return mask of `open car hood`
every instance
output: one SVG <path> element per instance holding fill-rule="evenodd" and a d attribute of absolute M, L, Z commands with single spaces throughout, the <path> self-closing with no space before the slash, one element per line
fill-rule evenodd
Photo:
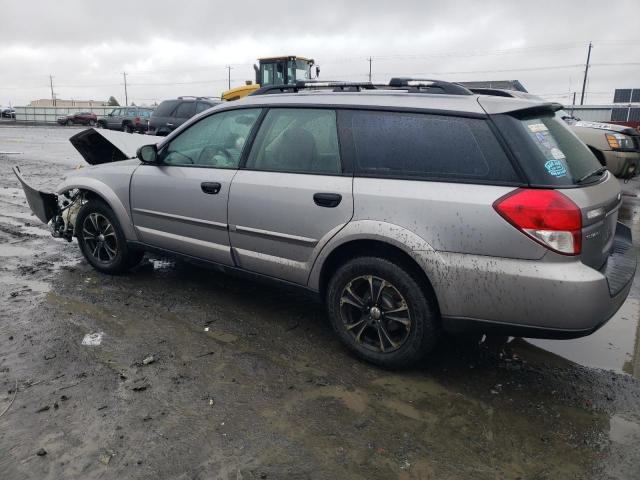
<path fill-rule="evenodd" d="M 89 164 L 94 165 L 124 160 L 135 157 L 138 148 L 144 145 L 156 144 L 163 138 L 155 136 L 136 134 L 132 134 L 104 129 L 98 129 L 90 128 L 80 132 L 69 139 L 72 144 Z"/>

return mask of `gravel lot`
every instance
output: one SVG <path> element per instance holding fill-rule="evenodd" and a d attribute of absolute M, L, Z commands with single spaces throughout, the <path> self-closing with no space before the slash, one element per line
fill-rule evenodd
<path fill-rule="evenodd" d="M 26 178 L 42 189 L 52 189 L 66 171 L 84 162 L 67 140 L 78 129 L 0 124 L 0 463 L 0 477 L 8 479 L 393 479 L 640 479 L 640 348 L 638 337 L 640 290 L 638 278 L 623 309 L 601 330 L 587 339 L 563 342 L 490 339 L 476 348 L 447 342 L 422 365 L 409 372 L 388 372 L 362 363 L 346 353 L 332 333 L 320 304 L 304 295 L 168 259 L 151 257 L 128 275 L 111 277 L 96 273 L 82 259 L 76 244 L 50 237 L 45 226 L 32 216 L 10 167 L 19 164 Z M 640 181 L 623 184 L 626 193 L 621 218 L 634 229 L 636 245 L 640 239 Z M 82 345 L 83 337 L 102 333 L 100 345 Z"/>

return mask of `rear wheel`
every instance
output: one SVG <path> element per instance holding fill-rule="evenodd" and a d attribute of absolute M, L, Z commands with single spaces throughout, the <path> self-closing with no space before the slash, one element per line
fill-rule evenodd
<path fill-rule="evenodd" d="M 96 125 L 96 122 L 93 120 L 89 120 L 89 126 L 93 126 L 92 127 Z"/>
<path fill-rule="evenodd" d="M 133 128 L 131 124 L 127 123 L 126 122 L 123 126 L 123 131 L 127 133 L 133 133 Z"/>
<path fill-rule="evenodd" d="M 76 233 L 81 251 L 88 262 L 95 268 L 104 273 L 114 274 L 121 273 L 139 264 L 145 252 L 131 249 L 128 245 L 118 221 L 111 209 L 101 201 L 93 200 L 82 206 L 78 214 L 76 222 Z"/>
<path fill-rule="evenodd" d="M 437 309 L 435 299 L 424 291 L 418 280 L 405 268 L 385 258 L 373 257 L 359 257 L 350 261 L 338 269 L 329 282 L 327 293 L 327 308 L 332 325 L 343 343 L 358 356 L 368 361 L 385 367 L 396 368 L 406 367 L 416 362 L 434 348 L 439 336 Z"/>

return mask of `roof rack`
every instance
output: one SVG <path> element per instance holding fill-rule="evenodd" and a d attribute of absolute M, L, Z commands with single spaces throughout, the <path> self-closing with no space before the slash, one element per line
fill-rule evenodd
<path fill-rule="evenodd" d="M 212 99 L 219 100 L 219 98 L 218 97 L 206 96 L 195 96 L 183 95 L 183 96 L 176 97 L 181 100 L 183 99 L 187 99 L 191 98 L 197 100 L 205 99 L 209 100 Z"/>
<path fill-rule="evenodd" d="M 308 81 L 298 81 L 294 84 L 272 85 L 261 87 L 249 95 L 258 95 L 284 93 L 297 93 L 301 90 L 309 90 L 330 88 L 335 92 L 358 92 L 364 90 L 372 90 L 378 88 L 370 82 L 325 81 L 321 81 L 312 80 Z"/>
<path fill-rule="evenodd" d="M 456 83 L 429 79 L 418 79 L 407 77 L 396 77 L 391 79 L 390 84 L 374 84 L 370 82 L 326 81 L 308 80 L 310 81 L 299 81 L 294 84 L 273 85 L 262 87 L 254 91 L 249 95 L 259 95 L 285 93 L 297 93 L 302 90 L 309 90 L 330 89 L 334 92 L 359 92 L 365 90 L 400 90 L 412 93 L 446 94 L 459 95 L 474 95 L 470 90 Z"/>
<path fill-rule="evenodd" d="M 409 92 L 432 93 L 440 93 L 456 95 L 473 95 L 472 91 L 457 83 L 450 82 L 434 79 L 430 79 L 406 77 L 394 77 L 389 81 L 389 86 L 395 88 L 408 88 Z"/>

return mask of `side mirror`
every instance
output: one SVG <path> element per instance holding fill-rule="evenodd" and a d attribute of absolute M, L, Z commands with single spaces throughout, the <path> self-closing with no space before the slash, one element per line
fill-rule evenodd
<path fill-rule="evenodd" d="M 145 145 L 138 148 L 137 153 L 137 158 L 141 160 L 144 164 L 156 164 L 158 155 L 157 154 L 157 147 L 154 143 L 150 145 Z"/>

